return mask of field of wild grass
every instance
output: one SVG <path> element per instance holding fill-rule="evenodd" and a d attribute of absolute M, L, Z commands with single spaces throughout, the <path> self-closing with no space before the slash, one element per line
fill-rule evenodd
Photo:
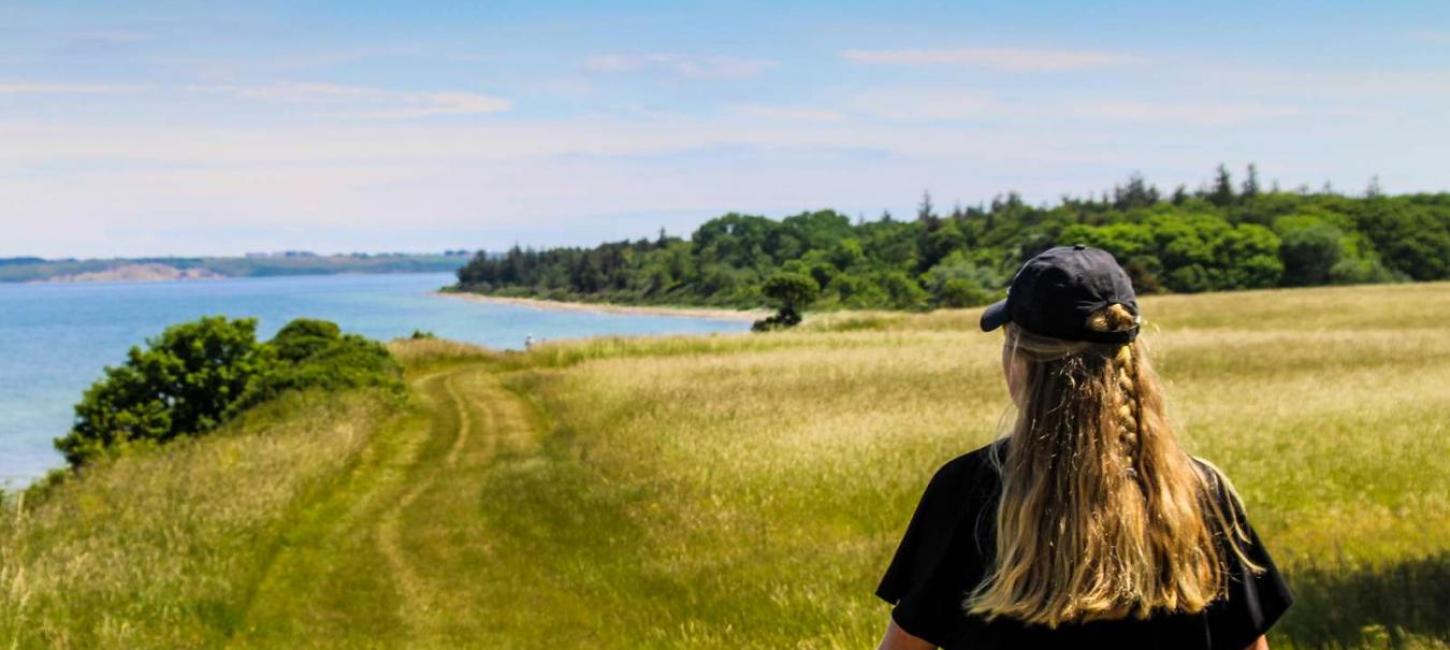
<path fill-rule="evenodd" d="M 59 486 L 24 508 L 10 495 L 0 517 L 0 647 L 169 647 L 836 648 L 872 648 L 888 617 L 872 592 L 928 478 L 941 463 L 991 440 L 1007 410 L 997 334 L 976 331 L 977 310 L 925 314 L 851 313 L 823 315 L 788 333 L 558 342 L 521 353 L 488 354 L 444 341 L 403 342 L 390 348 L 410 369 L 421 407 L 406 410 L 368 393 L 295 395 L 266 406 L 211 437 L 122 458 Z M 1143 301 L 1147 332 L 1182 441 L 1234 478 L 1253 522 L 1290 581 L 1299 601 L 1270 637 L 1276 648 L 1450 648 L 1450 283 L 1151 297 Z"/>
<path fill-rule="evenodd" d="M 383 394 L 356 392 L 339 396 L 316 393 L 293 394 L 248 413 L 209 437 L 124 456 L 31 498 L 40 501 L 25 507 L 10 494 L 0 522 L 0 646 L 31 648 L 183 648 L 220 646 L 238 625 L 270 561 L 309 502 L 335 489 L 371 437 L 395 420 L 396 406 Z"/>
<path fill-rule="evenodd" d="M 976 331 L 976 310 L 918 315 L 857 313 L 824 316 L 795 333 L 643 342 L 597 341 L 539 349 L 510 383 L 552 416 L 553 430 L 537 455 L 501 471 L 481 507 L 494 525 L 501 575 L 529 575 L 513 587 L 518 598 L 550 604 L 527 614 L 528 623 L 553 631 L 560 646 L 869 647 L 882 630 L 888 608 L 870 595 L 926 481 L 938 465 L 991 439 L 1008 402 L 1000 375 L 1000 335 Z M 1254 523 L 1291 581 L 1299 601 L 1271 638 L 1277 647 L 1443 647 L 1450 630 L 1450 285 L 1432 284 L 1155 297 L 1143 301 L 1151 343 L 1182 439 L 1192 452 L 1215 461 L 1235 480 Z"/>

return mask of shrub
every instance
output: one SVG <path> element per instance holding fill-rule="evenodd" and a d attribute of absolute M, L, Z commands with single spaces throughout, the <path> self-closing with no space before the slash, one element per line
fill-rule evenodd
<path fill-rule="evenodd" d="M 229 406 L 257 376 L 267 372 L 271 359 L 258 348 L 255 336 L 256 320 L 215 317 L 169 327 L 158 337 L 148 340 L 146 349 L 131 347 L 126 361 L 120 366 L 104 368 L 104 377 L 89 388 L 75 408 L 76 421 L 71 431 L 54 442 L 72 466 L 78 466 L 107 449 L 131 442 L 165 442 L 181 435 L 207 432 L 222 422 Z"/>
<path fill-rule="evenodd" d="M 325 321 L 298 319 L 282 329 L 266 346 L 272 349 L 280 361 L 267 371 L 255 376 L 242 394 L 228 409 L 229 416 L 275 398 L 288 391 L 314 389 L 333 391 L 366 387 L 379 387 L 402 391 L 402 370 L 383 344 L 353 334 L 342 334 L 335 324 Z"/>
<path fill-rule="evenodd" d="M 79 467 L 102 455 L 117 453 L 133 445 L 162 444 L 178 437 L 206 433 L 242 411 L 288 391 L 315 388 L 330 390 L 369 386 L 401 389 L 401 369 L 382 345 L 359 336 L 343 334 L 334 322 L 300 318 L 284 326 L 272 340 L 262 345 L 255 339 L 256 320 L 213 316 L 169 327 L 158 337 L 147 340 L 145 349 L 133 347 L 123 365 L 105 368 L 103 377 L 90 387 L 75 408 L 76 418 L 72 430 L 54 442 L 72 467 Z"/>
<path fill-rule="evenodd" d="M 801 321 L 800 311 L 807 305 L 816 300 L 820 292 L 819 286 L 811 276 L 799 273 L 781 272 L 770 277 L 761 287 L 761 292 L 779 310 L 774 316 L 754 322 L 751 330 L 761 331 L 794 326 Z"/>

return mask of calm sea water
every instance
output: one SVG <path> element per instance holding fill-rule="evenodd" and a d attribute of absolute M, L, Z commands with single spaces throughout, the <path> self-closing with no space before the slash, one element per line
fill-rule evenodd
<path fill-rule="evenodd" d="M 16 487 L 63 463 L 50 441 L 70 428 L 73 405 L 87 386 L 99 377 L 103 366 L 121 363 L 128 348 L 160 333 L 169 324 L 214 314 L 259 317 L 259 336 L 268 337 L 292 318 L 305 316 L 334 320 L 346 330 L 381 339 L 410 335 L 416 328 L 433 332 L 440 336 L 500 348 L 521 348 L 526 335 L 539 339 L 569 338 L 603 334 L 696 333 L 747 329 L 741 321 L 547 310 L 517 306 L 479 303 L 430 295 L 434 290 L 455 280 L 451 274 L 399 274 L 237 279 L 185 282 L 0 285 L 0 484 Z"/>

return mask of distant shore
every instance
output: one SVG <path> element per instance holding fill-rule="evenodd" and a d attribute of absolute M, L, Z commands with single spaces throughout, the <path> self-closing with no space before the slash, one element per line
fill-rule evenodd
<path fill-rule="evenodd" d="M 304 252 L 269 254 L 251 254 L 240 257 L 188 257 L 60 259 L 48 259 L 36 257 L 0 257 L 0 283 L 142 282 L 306 275 L 327 275 L 351 273 L 453 273 L 466 262 L 465 252 L 451 251 L 437 254 L 413 253 L 362 253 L 321 255 Z"/>
<path fill-rule="evenodd" d="M 769 315 L 770 310 L 739 310 L 720 308 L 642 305 L 627 305 L 612 303 L 569 302 L 534 298 L 494 296 L 474 293 L 439 291 L 440 296 L 487 303 L 514 305 L 542 309 L 626 314 L 657 315 L 707 319 L 753 321 Z"/>
<path fill-rule="evenodd" d="M 185 280 L 207 280 L 222 279 L 228 277 L 205 268 L 192 268 L 184 269 L 157 263 L 123 265 L 97 271 L 68 274 L 27 281 L 32 284 L 59 283 L 112 282 L 155 282 Z"/>

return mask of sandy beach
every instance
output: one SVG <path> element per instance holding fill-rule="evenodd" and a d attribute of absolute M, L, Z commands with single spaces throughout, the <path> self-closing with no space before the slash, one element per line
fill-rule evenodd
<path fill-rule="evenodd" d="M 720 308 L 660 306 L 646 305 L 626 305 L 607 303 L 568 302 L 530 298 L 493 296 L 471 293 L 447 292 L 437 292 L 441 296 L 478 302 L 515 305 L 541 309 L 602 312 L 609 313 L 660 315 L 694 318 L 752 321 L 768 316 L 772 311 L 762 309 L 750 310 L 737 310 Z"/>

